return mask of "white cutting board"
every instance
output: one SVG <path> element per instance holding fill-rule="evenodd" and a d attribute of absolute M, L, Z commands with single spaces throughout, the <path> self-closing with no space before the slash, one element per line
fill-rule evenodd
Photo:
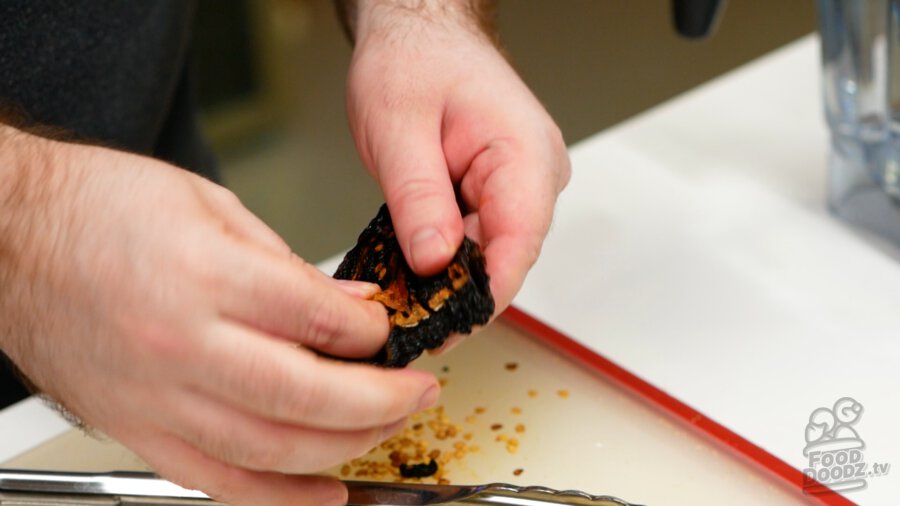
<path fill-rule="evenodd" d="M 696 409 L 798 469 L 809 467 L 803 434 L 812 412 L 849 395 L 866 408 L 855 429 L 866 444 L 865 459 L 872 471 L 875 463 L 897 464 L 900 448 L 898 388 L 900 381 L 900 262 L 900 248 L 884 246 L 830 216 L 825 205 L 828 140 L 821 104 L 818 41 L 812 35 L 584 141 L 572 148 L 573 177 L 562 197 L 540 259 L 514 302 L 517 306 Z M 865 504 L 897 504 L 900 497 L 900 473 L 895 470 L 868 480 L 868 489 L 850 493 L 847 498 Z"/>
<path fill-rule="evenodd" d="M 440 402 L 451 420 L 473 436 L 467 444 L 480 446 L 480 450 L 446 466 L 447 477 L 454 483 L 507 482 L 524 485 L 543 485 L 561 489 L 578 489 L 595 494 L 610 494 L 639 504 L 782 505 L 803 503 L 801 495 L 786 489 L 658 413 L 595 374 L 572 363 L 502 320 L 493 324 L 445 356 L 421 358 L 414 366 L 432 371 L 447 381 Z M 72 430 L 5 463 L 3 467 L 92 471 L 145 469 L 141 461 L 115 443 L 98 441 Z M 494 441 L 500 432 L 519 438 L 518 452 L 508 453 L 506 444 Z M 486 409 L 472 424 L 465 420 L 478 406 Z M 523 423 L 526 432 L 516 435 L 514 426 Z M 510 362 L 518 364 L 513 372 L 505 366 Z M 521 408 L 521 415 L 512 414 L 512 407 Z M 565 399 L 558 394 L 559 389 L 569 392 Z M 492 424 L 503 424 L 500 430 L 491 430 Z M 524 471 L 518 477 L 512 473 L 518 467 Z"/>

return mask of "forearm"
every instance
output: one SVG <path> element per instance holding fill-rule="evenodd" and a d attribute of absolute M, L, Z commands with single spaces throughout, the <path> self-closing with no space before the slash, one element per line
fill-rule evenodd
<path fill-rule="evenodd" d="M 62 184 L 61 179 L 65 177 L 63 171 L 52 169 L 58 164 L 57 142 L 28 132 L 31 128 L 22 129 L 0 122 L 0 262 L 8 260 L 7 256 L 13 249 L 12 244 L 20 245 L 33 230 L 26 222 L 39 223 L 34 219 L 36 213 L 52 204 L 48 196 Z"/>
<path fill-rule="evenodd" d="M 24 265 L 23 244 L 30 241 L 28 228 L 21 225 L 26 221 L 22 214 L 27 201 L 32 199 L 32 188 L 31 177 L 24 161 L 28 157 L 21 147 L 28 141 L 26 133 L 0 122 L 0 315 L 20 313 L 23 294 L 21 290 L 23 275 L 27 278 Z M 0 348 L 9 355 L 17 355 L 17 348 L 20 344 L 21 326 L 7 316 L 0 325 Z"/>
<path fill-rule="evenodd" d="M 0 123 L 0 274 L 14 260 L 13 253 L 22 241 L 24 232 L 21 225 L 24 211 L 35 199 L 36 179 L 40 179 L 43 165 L 40 148 L 34 144 L 40 141 L 22 131 L 6 124 Z"/>
<path fill-rule="evenodd" d="M 36 314 L 23 308 L 28 307 L 36 269 L 41 269 L 60 261 L 56 258 L 59 251 L 54 246 L 67 227 L 66 222 L 49 218 L 52 212 L 60 207 L 57 197 L 70 175 L 60 169 L 62 156 L 59 151 L 60 143 L 29 133 L 0 122 L 0 318 L 7 320 L 0 323 L 0 348 L 15 356 L 14 349 L 28 320 Z M 18 314 L 18 328 L 7 316 L 11 314 Z"/>
<path fill-rule="evenodd" d="M 363 35 L 372 31 L 401 28 L 409 22 L 415 23 L 419 26 L 435 23 L 445 24 L 452 23 L 471 30 L 472 32 L 485 37 L 493 44 L 499 46 L 495 20 L 496 0 L 335 0 L 337 11 L 347 36 L 355 43 Z"/>
<path fill-rule="evenodd" d="M 39 201 L 46 192 L 63 174 L 58 171 L 52 171 L 51 167 L 59 164 L 53 161 L 57 156 L 55 147 L 60 144 L 53 140 L 66 140 L 69 136 L 65 131 L 59 128 L 37 124 L 31 121 L 27 113 L 0 101 L 0 254 L 3 254 L 2 243 L 8 236 L 10 226 L 25 208 L 41 205 Z"/>

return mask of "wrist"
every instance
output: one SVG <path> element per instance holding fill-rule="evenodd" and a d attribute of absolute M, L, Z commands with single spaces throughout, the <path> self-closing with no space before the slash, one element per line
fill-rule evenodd
<path fill-rule="evenodd" d="M 38 182 L 46 177 L 47 155 L 45 146 L 49 141 L 4 124 L 0 123 L 0 242 L 12 236 L 14 232 L 13 227 L 24 210 L 31 206 L 36 197 Z"/>
<path fill-rule="evenodd" d="M 0 246 L 0 252 L 8 252 L 9 241 L 13 234 L 13 225 L 17 220 L 17 212 L 25 198 L 26 188 L 30 186 L 28 179 L 30 175 L 23 161 L 22 150 L 23 144 L 28 142 L 26 133 L 10 126 L 0 123 Z"/>
<path fill-rule="evenodd" d="M 369 37 L 398 34 L 398 41 L 412 34 L 430 32 L 435 29 L 448 30 L 461 30 L 499 46 L 494 20 L 495 0 L 346 0 L 339 9 L 344 18 L 346 27 L 354 41 L 362 41 Z"/>
<path fill-rule="evenodd" d="M 17 332 L 11 317 L 19 311 L 23 293 L 16 288 L 21 287 L 23 253 L 22 248 L 24 231 L 22 226 L 23 218 L 21 210 L 30 186 L 28 170 L 23 166 L 21 148 L 29 134 L 0 122 L 0 316 L 7 325 L 3 326 L 0 335 L 0 348 L 15 361 L 15 348 Z"/>
<path fill-rule="evenodd" d="M 34 265 L 34 245 L 40 239 L 53 235 L 54 230 L 41 216 L 54 206 L 53 197 L 63 184 L 64 171 L 52 169 L 60 157 L 57 153 L 59 143 L 26 132 L 4 124 L 0 124 L 0 288 L 3 276 L 13 271 L 24 272 Z"/>

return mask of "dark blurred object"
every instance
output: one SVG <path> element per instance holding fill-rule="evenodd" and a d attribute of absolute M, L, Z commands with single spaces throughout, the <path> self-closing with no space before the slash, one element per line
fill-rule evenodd
<path fill-rule="evenodd" d="M 199 106 L 204 110 L 210 110 L 252 98 L 254 94 L 260 92 L 260 63 L 252 33 L 250 5 L 247 0 L 202 0 L 197 3 L 195 30 L 191 57 L 194 71 L 199 78 L 196 84 Z"/>
<path fill-rule="evenodd" d="M 17 402 L 29 396 L 29 392 L 20 380 L 15 366 L 12 362 L 4 353 L 0 352 L 0 409 L 4 408 Z"/>
<path fill-rule="evenodd" d="M 285 90 L 288 85 L 283 63 L 288 60 L 283 53 L 286 44 L 284 32 L 303 32 L 303 23 L 297 20 L 296 11 L 301 11 L 305 3 L 297 0 L 197 0 L 191 55 L 191 64 L 204 132 L 217 152 L 237 146 L 281 125 L 287 108 Z"/>
<path fill-rule="evenodd" d="M 672 0 L 674 24 L 679 34 L 688 38 L 705 38 L 713 32 L 717 21 L 722 10 L 723 1 L 719 0 Z"/>

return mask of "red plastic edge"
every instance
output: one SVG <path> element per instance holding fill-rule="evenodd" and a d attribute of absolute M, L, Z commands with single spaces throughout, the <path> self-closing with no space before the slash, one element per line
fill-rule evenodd
<path fill-rule="evenodd" d="M 627 391 L 659 408 L 676 420 L 723 446 L 732 453 L 777 478 L 780 483 L 801 494 L 805 487 L 826 492 L 815 495 L 802 494 L 804 498 L 813 504 L 835 506 L 855 505 L 852 501 L 820 484 L 809 480 L 802 472 L 732 431 L 594 351 L 586 347 L 514 306 L 509 306 L 501 316 L 504 320 L 537 337 L 574 360 L 612 381 Z"/>

